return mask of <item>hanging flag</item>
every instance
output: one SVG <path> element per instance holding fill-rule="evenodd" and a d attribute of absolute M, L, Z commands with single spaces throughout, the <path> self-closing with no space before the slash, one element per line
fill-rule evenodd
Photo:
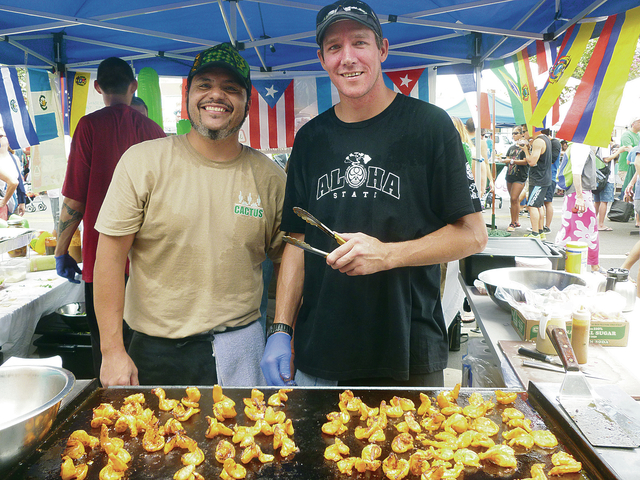
<path fill-rule="evenodd" d="M 575 70 L 595 27 L 595 23 L 583 23 L 578 28 L 574 25 L 567 30 L 555 63 L 551 69 L 548 79 L 543 89 L 543 92 L 528 123 L 537 126 L 542 126 L 542 121 L 559 97 L 568 80 Z"/>
<path fill-rule="evenodd" d="M 474 73 L 470 72 L 468 73 L 458 73 L 456 74 L 466 100 L 475 123 L 478 123 L 477 89 L 477 85 Z"/>
<path fill-rule="evenodd" d="M 618 112 L 640 31 L 640 6 L 624 13 L 612 16 L 608 18 L 600 35 L 567 115 L 558 134 L 563 139 L 595 146 L 605 147 L 609 145 L 617 110 Z"/>
<path fill-rule="evenodd" d="M 538 91 L 538 99 L 542 94 L 544 86 L 548 80 L 550 68 L 554 65 L 557 57 L 557 46 L 555 41 L 541 41 L 537 40 L 535 44 L 536 50 L 536 60 L 538 67 L 538 75 L 536 81 L 536 85 L 542 87 Z M 560 99 L 558 98 L 543 122 L 545 126 L 549 128 L 559 122 L 559 113 Z"/>
<path fill-rule="evenodd" d="M 30 118 L 22 92 L 19 83 L 16 69 L 12 67 L 1 67 L 2 83 L 0 86 L 0 114 L 2 118 L 2 122 L 9 144 L 12 149 L 22 149 L 39 143 L 38 136 Z"/>
<path fill-rule="evenodd" d="M 334 105 L 339 102 L 339 95 L 337 90 L 328 77 L 298 77 L 294 79 L 294 107 L 297 124 L 299 118 L 303 119 L 307 121 L 330 108 Z M 296 132 L 298 127 L 296 123 Z"/>
<path fill-rule="evenodd" d="M 49 73 L 43 70 L 33 69 L 28 69 L 27 80 L 27 90 L 30 112 L 33 118 L 37 134 L 40 142 L 43 142 L 58 137 L 58 112 L 59 104 L 57 96 L 55 96 L 51 87 Z"/>
<path fill-rule="evenodd" d="M 529 58 L 526 48 L 516 53 L 514 64 L 517 74 L 520 91 L 520 97 L 526 124 L 527 124 L 529 131 L 533 132 L 531 117 L 537 103 L 537 90 L 532 76 Z"/>
<path fill-rule="evenodd" d="M 503 61 L 492 66 L 491 70 L 505 87 L 509 95 L 510 100 L 515 122 L 517 125 L 521 125 L 525 123 L 525 119 L 521 99 L 520 89 L 517 82 L 509 73 L 506 69 Z"/>
<path fill-rule="evenodd" d="M 428 76 L 430 70 L 423 68 L 385 72 L 383 78 L 387 87 L 395 91 L 411 97 L 420 99 L 427 102 L 429 101 L 429 81 Z"/>
<path fill-rule="evenodd" d="M 253 82 L 252 93 L 252 103 L 250 108 L 249 115 L 242 128 L 245 142 L 255 149 L 280 149 L 292 147 L 295 133 L 294 96 L 294 83 L 292 79 L 286 80 L 258 80 Z"/>
<path fill-rule="evenodd" d="M 86 114 L 91 113 L 104 107 L 104 103 L 101 95 L 94 88 L 95 75 L 87 72 L 76 72 L 73 76 L 73 83 L 69 82 L 68 88 L 72 88 L 72 100 L 70 112 L 69 125 L 70 134 L 72 137 L 79 119 Z"/>

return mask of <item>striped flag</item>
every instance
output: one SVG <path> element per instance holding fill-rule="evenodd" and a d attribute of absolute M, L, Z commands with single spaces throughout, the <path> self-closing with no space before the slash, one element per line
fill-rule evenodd
<path fill-rule="evenodd" d="M 609 145 L 611 133 L 613 129 L 616 115 L 619 107 L 640 32 L 640 6 L 624 13 L 609 17 L 604 26 L 567 115 L 558 134 L 563 139 L 595 146 L 605 147 Z"/>
<path fill-rule="evenodd" d="M 253 82 L 252 93 L 252 102 L 248 117 L 243 126 L 240 138 L 241 142 L 249 144 L 252 148 L 264 150 L 269 149 L 280 149 L 292 147 L 295 133 L 294 92 L 294 82 L 291 78 L 287 80 L 257 80 Z"/>
<path fill-rule="evenodd" d="M 556 61 L 557 55 L 557 46 L 555 41 L 541 41 L 537 40 L 535 43 L 536 51 L 536 60 L 538 67 L 538 74 L 536 82 L 536 86 L 544 86 L 549 76 L 549 71 Z M 559 122 L 559 114 L 560 100 L 558 97 L 551 110 L 547 115 L 545 120 L 545 124 L 548 128 Z M 540 98 L 543 90 L 541 88 L 538 92 L 538 98 Z"/>
<path fill-rule="evenodd" d="M 520 91 L 520 97 L 523 108 L 524 117 L 529 131 L 533 132 L 531 117 L 537 103 L 537 92 L 535 84 L 533 80 L 530 63 L 527 50 L 523 49 L 516 54 L 514 65 L 517 74 Z"/>
<path fill-rule="evenodd" d="M 511 106 L 514 116 L 514 120 L 517 125 L 520 125 L 525 123 L 524 111 L 522 106 L 520 89 L 517 82 L 509 73 L 506 69 L 503 61 L 491 67 L 492 71 L 505 87 L 509 95 Z"/>
<path fill-rule="evenodd" d="M 474 120 L 474 124 L 479 124 L 481 129 L 492 129 L 492 119 L 493 113 L 490 109 L 488 95 L 484 92 L 481 93 L 481 101 L 480 108 L 478 109 L 477 100 L 477 85 L 474 73 L 458 73 L 457 77 L 459 81 L 469 108 L 471 115 Z M 478 110 L 480 110 L 480 118 L 478 121 Z"/>
<path fill-rule="evenodd" d="M 1 67 L 2 83 L 0 87 L 0 113 L 3 125 L 7 138 L 12 149 L 22 149 L 32 145 L 37 145 L 39 142 L 37 133 L 31 121 L 19 83 L 16 69 L 12 67 Z"/>
<path fill-rule="evenodd" d="M 407 96 L 420 99 L 427 102 L 429 101 L 429 70 L 424 68 L 385 72 L 383 78 L 387 87 L 396 92 L 399 92 Z"/>
<path fill-rule="evenodd" d="M 456 73 L 457 77 L 468 105 L 471 113 L 477 124 L 477 114 L 478 110 L 477 105 L 477 85 L 474 73 Z"/>
<path fill-rule="evenodd" d="M 101 95 L 94 88 L 95 75 L 87 72 L 75 72 L 73 75 L 73 80 L 69 82 L 68 87 L 71 91 L 72 99 L 69 121 L 69 128 L 70 134 L 72 137 L 79 119 L 86 114 L 91 113 L 104 107 L 104 103 Z"/>
<path fill-rule="evenodd" d="M 61 109 L 58 97 L 54 93 L 51 86 L 50 74 L 44 70 L 32 69 L 28 69 L 27 81 L 27 92 L 31 115 L 32 114 L 39 140 L 42 142 L 55 138 L 59 136 L 58 124 L 61 117 Z"/>
<path fill-rule="evenodd" d="M 328 77 L 316 77 L 315 80 L 317 104 L 317 115 L 329 109 L 334 105 L 339 103 L 339 95 L 336 88 Z M 297 82 L 296 85 L 296 95 L 298 95 L 299 90 Z"/>
<path fill-rule="evenodd" d="M 556 61 L 550 71 L 549 77 L 543 88 L 543 91 L 534 112 L 532 114 L 528 124 L 538 126 L 542 126 L 542 121 L 559 97 L 568 80 L 575 70 L 595 27 L 595 23 L 583 23 L 577 29 L 575 24 L 567 30 L 557 57 Z"/>

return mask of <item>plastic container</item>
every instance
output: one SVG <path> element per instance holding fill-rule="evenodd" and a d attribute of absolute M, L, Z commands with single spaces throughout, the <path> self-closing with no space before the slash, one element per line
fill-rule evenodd
<path fill-rule="evenodd" d="M 0 262 L 0 277 L 4 277 L 4 281 L 7 283 L 14 283 L 22 281 L 26 279 L 26 274 L 28 270 L 29 261 L 25 258 L 14 258 Z"/>
<path fill-rule="evenodd" d="M 53 237 L 49 237 L 45 238 L 45 254 L 48 255 L 54 255 L 55 253 L 55 249 L 57 245 L 57 241 L 56 237 L 52 236 Z"/>
<path fill-rule="evenodd" d="M 569 242 L 566 245 L 566 253 L 567 255 L 565 263 L 565 271 L 570 273 L 579 274 L 583 274 L 587 273 L 587 244 L 579 241 Z"/>
<path fill-rule="evenodd" d="M 38 255 L 39 256 L 32 256 L 30 259 L 30 271 L 33 272 L 39 271 L 52 270 L 56 269 L 56 263 L 54 255 L 46 255 L 42 256 Z"/>
<path fill-rule="evenodd" d="M 78 263 L 82 263 L 82 258 L 81 237 L 81 233 L 78 228 L 74 233 L 72 238 L 70 244 L 68 251 L 70 256 Z"/>
<path fill-rule="evenodd" d="M 579 364 L 586 364 L 588 361 L 588 350 L 590 335 L 590 327 L 591 313 L 585 308 L 581 307 L 580 309 L 573 312 L 572 315 L 572 329 L 571 344 L 577 360 Z"/>
<path fill-rule="evenodd" d="M 568 331 L 567 324 L 567 320 L 570 320 L 566 314 L 559 312 L 554 312 L 550 314 L 545 313 L 540 320 L 538 334 L 536 338 L 536 350 L 547 355 L 556 355 L 557 353 L 546 331 L 551 326 L 560 327 Z"/>

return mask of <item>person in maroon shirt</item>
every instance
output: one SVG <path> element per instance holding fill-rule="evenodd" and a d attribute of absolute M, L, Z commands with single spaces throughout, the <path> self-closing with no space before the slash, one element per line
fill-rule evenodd
<path fill-rule="evenodd" d="M 61 208 L 57 242 L 55 253 L 57 274 L 72 282 L 79 283 L 75 276 L 81 273 L 85 284 L 85 298 L 87 315 L 91 336 L 95 376 L 99 376 L 101 360 L 99 332 L 93 306 L 93 272 L 97 243 L 99 235 L 94 226 L 117 164 L 123 153 L 134 144 L 166 136 L 162 129 L 154 122 L 129 106 L 138 85 L 131 68 L 123 59 L 112 57 L 103 61 L 99 66 L 94 87 L 102 95 L 105 107 L 81 118 L 74 133 L 62 193 L 65 198 Z M 81 221 L 83 222 L 82 254 L 82 271 L 68 252 L 72 237 Z"/>

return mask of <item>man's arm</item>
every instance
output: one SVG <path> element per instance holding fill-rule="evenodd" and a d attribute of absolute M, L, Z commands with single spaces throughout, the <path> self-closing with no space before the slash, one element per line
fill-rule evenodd
<path fill-rule="evenodd" d="M 124 346 L 122 325 L 123 321 L 125 285 L 125 268 L 127 256 L 136 235 L 134 234 L 119 237 L 100 234 L 98 242 L 94 272 L 94 305 L 99 328 L 101 341 L 102 363 L 100 377 L 103 386 L 108 387 L 114 385 L 138 385 L 137 368 L 127 353 Z"/>
<path fill-rule="evenodd" d="M 403 242 L 385 243 L 362 233 L 340 234 L 347 242 L 330 253 L 327 259 L 327 264 L 333 268 L 349 275 L 364 275 L 401 267 L 439 264 L 466 257 L 479 252 L 483 250 L 488 240 L 486 226 L 481 212 L 477 212 L 462 217 L 452 224 L 447 225 L 432 233 L 418 239 Z"/>
<path fill-rule="evenodd" d="M 525 153 L 525 158 L 526 162 L 529 166 L 533 166 L 537 165 L 539 159 L 542 154 L 546 149 L 546 145 L 544 141 L 540 138 L 536 138 L 532 143 L 530 147 L 527 143 L 522 149 Z"/>
<path fill-rule="evenodd" d="M 57 233 L 57 243 L 55 251 L 55 256 L 63 255 L 67 253 L 73 236 L 84 215 L 86 204 L 69 198 L 65 197 L 62 204 Z"/>
<path fill-rule="evenodd" d="M 304 278 L 304 251 L 287 243 L 285 246 L 279 270 L 276 294 L 276 307 L 274 323 L 283 323 L 292 327 L 296 317 L 302 301 Z M 291 366 L 291 338 L 287 333 L 277 332 L 268 338 L 261 364 L 261 368 L 268 385 L 284 386 L 286 380 L 292 379 Z M 304 241 L 304 234 L 290 233 L 292 237 Z"/>

